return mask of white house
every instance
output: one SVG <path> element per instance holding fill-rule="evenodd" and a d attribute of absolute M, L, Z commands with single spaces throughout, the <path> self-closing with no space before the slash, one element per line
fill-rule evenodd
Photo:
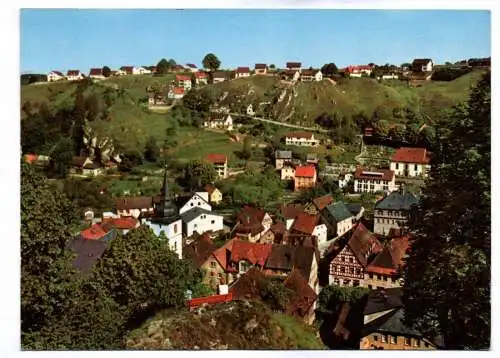
<path fill-rule="evenodd" d="M 336 202 L 329 205 L 321 211 L 321 215 L 324 223 L 328 226 L 328 228 L 335 237 L 340 236 L 344 234 L 350 230 L 353 226 L 354 219 L 354 215 L 351 213 L 343 202 Z"/>
<path fill-rule="evenodd" d="M 195 73 L 199 71 L 196 65 L 194 64 L 189 63 L 187 64 L 186 64 L 185 68 L 189 70 L 191 72 Z"/>
<path fill-rule="evenodd" d="M 250 68 L 248 67 L 238 67 L 235 72 L 235 74 L 236 78 L 240 78 L 249 77 L 250 75 Z"/>
<path fill-rule="evenodd" d="M 302 131 L 298 131 L 296 132 L 292 132 L 286 135 L 285 138 L 285 142 L 287 145 L 306 146 L 312 146 L 314 147 L 319 145 L 319 140 L 314 138 L 314 134 L 309 132 Z"/>
<path fill-rule="evenodd" d="M 84 77 L 82 73 L 78 70 L 68 70 L 67 72 L 67 76 L 66 76 L 69 81 L 75 81 L 82 80 Z"/>
<path fill-rule="evenodd" d="M 367 193 L 384 192 L 386 193 L 394 191 L 398 188 L 395 183 L 395 174 L 393 170 L 381 169 L 376 169 L 372 170 L 359 167 L 356 170 L 354 177 L 354 191 L 357 193 Z"/>
<path fill-rule="evenodd" d="M 292 163 L 288 162 L 285 162 L 281 168 L 281 180 L 294 180 L 295 178 L 295 167 Z"/>
<path fill-rule="evenodd" d="M 359 78 L 365 76 L 370 76 L 374 67 L 367 65 L 352 65 L 347 67 L 345 71 L 349 74 L 349 77 L 355 77 Z"/>
<path fill-rule="evenodd" d="M 256 75 L 263 75 L 267 73 L 267 70 L 268 68 L 266 64 L 255 64 L 254 70 Z"/>
<path fill-rule="evenodd" d="M 316 225 L 313 231 L 312 235 L 315 236 L 316 236 L 318 246 L 323 244 L 326 243 L 327 239 L 327 226 L 324 224 L 319 224 L 321 225 Z"/>
<path fill-rule="evenodd" d="M 378 77 L 378 79 L 385 80 L 399 79 L 398 78 L 400 77 L 397 74 L 393 73 L 389 73 L 387 74 L 383 74 L 383 75 Z"/>
<path fill-rule="evenodd" d="M 199 72 L 195 72 L 196 84 L 199 85 L 207 85 L 208 83 L 208 75 L 206 72 L 198 71 Z"/>
<path fill-rule="evenodd" d="M 196 207 L 181 214 L 183 225 L 184 232 L 187 237 L 191 236 L 195 232 L 202 234 L 208 231 L 212 231 L 214 232 L 219 231 L 223 229 L 223 217 L 200 207 Z"/>
<path fill-rule="evenodd" d="M 199 207 L 207 211 L 211 211 L 212 209 L 211 205 L 208 202 L 209 198 L 208 197 L 208 193 L 206 192 L 197 192 L 191 196 L 179 210 L 179 212 L 181 215 L 188 211 L 193 209 Z"/>
<path fill-rule="evenodd" d="M 152 72 L 152 71 L 142 66 L 137 69 L 138 74 L 144 75 L 145 74 L 151 74 Z"/>
<path fill-rule="evenodd" d="M 152 197 L 142 196 L 136 196 L 132 197 L 120 197 L 115 200 L 115 206 L 117 213 L 119 217 L 131 217 L 138 218 L 142 214 L 152 214 L 154 210 L 153 199 Z"/>
<path fill-rule="evenodd" d="M 353 174 L 349 173 L 344 173 L 339 175 L 338 185 L 340 189 L 342 189 L 347 186 L 349 182 L 353 179 Z"/>
<path fill-rule="evenodd" d="M 185 93 L 185 92 L 184 88 L 180 87 L 175 87 L 169 89 L 167 96 L 170 99 L 182 99 Z"/>
<path fill-rule="evenodd" d="M 310 82 L 314 81 L 318 82 L 322 81 L 323 77 L 322 72 L 319 70 L 303 70 L 301 74 L 300 79 L 303 82 Z"/>
<path fill-rule="evenodd" d="M 105 79 L 105 76 L 103 74 L 102 68 L 91 68 L 89 72 L 89 77 L 95 80 L 100 80 Z"/>
<path fill-rule="evenodd" d="M 419 148 L 401 147 L 392 155 L 390 162 L 390 169 L 395 172 L 396 176 L 405 177 L 427 177 L 431 167 L 430 165 L 431 153 L 424 148 Z"/>
<path fill-rule="evenodd" d="M 252 104 L 249 104 L 247 108 L 247 112 L 246 110 L 247 115 L 252 116 L 256 115 L 255 114 L 255 112 L 254 112 Z"/>
<path fill-rule="evenodd" d="M 407 229 L 410 212 L 412 210 L 413 206 L 418 204 L 418 198 L 410 192 L 405 189 L 404 184 L 402 184 L 398 190 L 393 192 L 381 200 L 376 203 L 374 210 L 374 233 L 381 235 L 389 235 L 391 229 Z"/>
<path fill-rule="evenodd" d="M 204 126 L 205 128 L 218 129 L 225 129 L 230 131 L 233 130 L 233 121 L 232 117 L 228 114 L 227 115 L 223 113 L 218 113 L 213 112 L 209 116 L 204 122 Z"/>
<path fill-rule="evenodd" d="M 286 69 L 290 71 L 296 71 L 300 72 L 302 67 L 302 64 L 299 62 L 287 62 L 286 65 Z"/>
<path fill-rule="evenodd" d="M 414 59 L 412 63 L 412 70 L 415 72 L 432 72 L 433 68 L 433 63 L 432 59 L 426 58 L 428 59 Z"/>
<path fill-rule="evenodd" d="M 47 81 L 49 82 L 53 82 L 63 80 L 65 79 L 65 77 L 63 73 L 59 71 L 51 71 L 47 76 Z"/>
<path fill-rule="evenodd" d="M 183 87 L 186 91 L 187 90 L 191 89 L 192 85 L 191 77 L 190 76 L 180 75 L 176 75 L 175 79 L 179 87 Z"/>

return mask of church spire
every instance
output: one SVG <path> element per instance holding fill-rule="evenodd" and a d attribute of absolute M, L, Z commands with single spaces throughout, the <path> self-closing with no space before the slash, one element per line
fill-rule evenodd
<path fill-rule="evenodd" d="M 164 200 L 170 200 L 170 194 L 168 184 L 167 172 L 168 168 L 167 169 L 167 164 L 165 164 L 164 169 L 164 177 L 162 191 L 162 195 Z"/>
<path fill-rule="evenodd" d="M 168 184 L 167 165 L 165 164 L 164 180 L 163 184 L 162 193 L 162 211 L 161 213 L 162 217 L 167 219 L 175 217 L 178 215 L 178 209 L 171 196 L 169 189 Z"/>

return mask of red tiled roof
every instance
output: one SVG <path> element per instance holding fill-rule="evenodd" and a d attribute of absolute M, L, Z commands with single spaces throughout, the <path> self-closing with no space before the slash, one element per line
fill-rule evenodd
<path fill-rule="evenodd" d="M 80 233 L 82 237 L 86 240 L 97 240 L 101 238 L 106 235 L 107 231 L 106 231 L 102 228 L 100 224 L 95 224 L 90 227 L 84 230 Z"/>
<path fill-rule="evenodd" d="M 185 91 L 183 87 L 176 87 L 174 88 L 173 89 L 173 93 L 176 94 L 184 94 Z"/>
<path fill-rule="evenodd" d="M 304 207 L 301 205 L 293 205 L 289 204 L 287 205 L 282 205 L 281 210 L 280 210 L 285 219 L 295 219 L 300 213 L 304 212 Z"/>
<path fill-rule="evenodd" d="M 400 147 L 394 154 L 391 159 L 391 161 L 396 162 L 412 163 L 427 164 L 430 162 L 430 153 L 424 148 L 418 148 Z"/>
<path fill-rule="evenodd" d="M 68 70 L 67 72 L 67 76 L 78 76 L 80 73 L 80 71 L 78 70 Z"/>
<path fill-rule="evenodd" d="M 102 68 L 91 68 L 89 74 L 90 75 L 101 76 L 102 74 Z"/>
<path fill-rule="evenodd" d="M 316 175 L 316 170 L 314 166 L 298 166 L 295 171 L 295 177 L 314 177 L 315 173 Z"/>
<path fill-rule="evenodd" d="M 293 230 L 310 235 L 312 235 L 313 232 L 319 219 L 319 216 L 311 215 L 303 212 L 298 215 L 291 228 Z"/>
<path fill-rule="evenodd" d="M 352 72 L 364 70 L 370 70 L 374 69 L 370 66 L 366 65 L 351 65 L 346 68 L 346 72 L 350 73 Z"/>
<path fill-rule="evenodd" d="M 207 184 L 204 188 L 206 192 L 207 192 L 211 195 L 214 191 L 216 189 L 215 186 L 214 186 L 211 184 Z"/>
<path fill-rule="evenodd" d="M 26 163 L 31 164 L 36 161 L 37 161 L 38 157 L 38 155 L 36 154 L 25 154 L 24 158 Z"/>
<path fill-rule="evenodd" d="M 215 163 L 224 163 L 227 161 L 227 157 L 225 154 L 221 154 L 211 153 L 209 154 L 207 154 L 206 159 L 207 160 L 210 162 Z"/>
<path fill-rule="evenodd" d="M 191 77 L 183 75 L 176 75 L 176 81 L 190 81 L 191 79 Z"/>
<path fill-rule="evenodd" d="M 299 138 L 311 139 L 313 135 L 312 133 L 303 131 L 297 131 L 295 132 L 291 132 L 286 135 L 286 137 L 293 138 Z"/>
<path fill-rule="evenodd" d="M 238 215 L 237 218 L 238 225 L 236 227 L 236 233 L 249 233 L 256 234 L 260 232 L 264 229 L 262 222 L 266 214 L 264 210 L 249 206 L 244 206 Z"/>
<path fill-rule="evenodd" d="M 188 308 L 194 308 L 200 306 L 204 304 L 216 304 L 233 301 L 232 300 L 232 293 L 228 293 L 230 294 L 220 295 L 215 295 L 204 297 L 194 298 L 188 301 L 187 302 L 186 304 Z"/>
<path fill-rule="evenodd" d="M 404 236 L 392 239 L 382 250 L 367 267 L 368 272 L 383 274 L 393 275 L 397 273 L 399 266 L 403 264 L 403 259 L 408 250 L 410 245 L 408 236 Z"/>
<path fill-rule="evenodd" d="M 394 177 L 394 171 L 386 169 L 376 169 L 372 170 L 361 168 L 363 167 L 358 167 L 356 170 L 354 177 L 355 179 L 376 180 L 391 181 Z"/>
<path fill-rule="evenodd" d="M 377 238 L 375 234 L 368 230 L 362 223 L 358 223 L 351 236 L 347 244 L 362 266 L 366 267 L 368 258 L 372 254 L 379 253 L 382 248 L 381 244 Z"/>
<path fill-rule="evenodd" d="M 260 64 L 255 64 L 255 69 L 266 69 L 267 67 L 267 65 L 266 64 L 262 64 L 258 63 Z"/>
<path fill-rule="evenodd" d="M 213 252 L 213 255 L 224 269 L 225 271 L 230 270 L 229 265 L 230 261 L 237 262 L 244 260 L 248 261 L 254 265 L 258 264 L 263 267 L 272 249 L 272 244 L 259 244 L 241 240 L 234 238 L 220 248 Z"/>
<path fill-rule="evenodd" d="M 239 67 L 236 69 L 236 73 L 249 73 L 250 71 L 249 67 Z"/>
<path fill-rule="evenodd" d="M 323 209 L 334 201 L 334 199 L 331 194 L 329 194 L 313 199 L 313 203 L 319 211 L 323 210 Z"/>
<path fill-rule="evenodd" d="M 208 76 L 208 74 L 202 71 L 198 71 L 200 72 L 196 72 L 195 75 L 196 78 L 207 78 Z"/>
<path fill-rule="evenodd" d="M 139 221 L 133 217 L 122 217 L 120 218 L 115 218 L 105 219 L 104 218 L 103 223 L 108 223 L 114 227 L 121 230 L 128 230 L 133 229 L 139 226 Z"/>

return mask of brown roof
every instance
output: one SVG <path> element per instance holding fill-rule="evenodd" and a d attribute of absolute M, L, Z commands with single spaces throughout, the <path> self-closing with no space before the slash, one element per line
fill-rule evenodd
<path fill-rule="evenodd" d="M 433 60 L 426 58 L 428 59 L 414 59 L 412 65 L 415 66 L 427 65 L 428 63 L 432 61 Z"/>
<path fill-rule="evenodd" d="M 210 233 L 205 233 L 198 237 L 190 244 L 183 249 L 183 253 L 184 257 L 192 261 L 198 268 L 202 266 L 217 248 L 210 237 Z"/>
<path fill-rule="evenodd" d="M 135 197 L 123 197 L 115 199 L 115 205 L 117 210 L 143 209 L 153 208 L 153 198 L 144 196 L 137 196 Z"/>
<path fill-rule="evenodd" d="M 211 184 L 207 184 L 204 188 L 206 192 L 207 192 L 211 195 L 215 190 L 216 188 L 215 186 Z"/>
<path fill-rule="evenodd" d="M 252 267 L 243 275 L 239 278 L 229 290 L 233 295 L 234 299 L 258 299 L 262 298 L 261 294 L 263 293 L 263 290 L 268 283 L 265 275 L 258 268 Z"/>
<path fill-rule="evenodd" d="M 305 279 L 308 280 L 309 278 L 313 261 L 317 257 L 316 248 L 309 246 L 300 246 L 278 245 L 273 245 L 273 246 L 264 268 L 269 269 L 283 271 L 290 271 L 295 268 L 300 271 Z"/>
<path fill-rule="evenodd" d="M 301 131 L 297 131 L 295 132 L 291 132 L 286 135 L 286 137 L 293 138 L 300 138 L 311 139 L 313 135 L 311 132 Z"/>
<path fill-rule="evenodd" d="M 368 258 L 373 254 L 377 254 L 382 248 L 381 244 L 374 233 L 370 232 L 362 223 L 358 223 L 347 244 L 362 266 L 366 267 L 368 263 Z"/>
<path fill-rule="evenodd" d="M 313 289 L 309 286 L 308 281 L 303 276 L 300 271 L 296 269 L 292 269 L 292 271 L 287 278 L 284 283 L 285 287 L 291 290 L 294 294 L 290 301 L 288 303 L 286 308 L 286 312 L 294 316 L 303 317 L 308 313 L 311 307 L 317 299 L 317 296 Z"/>
<path fill-rule="evenodd" d="M 312 235 L 313 232 L 315 227 L 319 220 L 319 215 L 312 215 L 305 213 L 301 212 L 297 217 L 292 226 L 291 229 L 298 232 L 310 235 Z"/>
<path fill-rule="evenodd" d="M 403 264 L 403 259 L 409 247 L 409 240 L 408 236 L 402 236 L 404 237 L 395 238 L 390 241 L 379 253 L 367 267 L 367 271 L 370 272 L 385 274 L 396 274 L 398 267 Z"/>
<path fill-rule="evenodd" d="M 267 65 L 265 64 L 255 64 L 255 69 L 266 69 L 267 67 Z"/>
<path fill-rule="evenodd" d="M 301 67 L 301 63 L 299 62 L 287 62 L 286 65 L 287 68 L 299 68 Z"/>
<path fill-rule="evenodd" d="M 225 78 L 223 79 L 227 78 L 228 74 L 229 73 L 221 71 L 217 71 L 213 73 L 213 78 Z"/>
<path fill-rule="evenodd" d="M 262 222 L 266 214 L 264 210 L 249 206 L 244 206 L 236 218 L 238 223 L 235 229 L 235 233 L 250 233 L 254 235 L 265 229 L 262 225 Z"/>
<path fill-rule="evenodd" d="M 283 204 L 280 209 L 281 214 L 287 219 L 295 219 L 300 213 L 304 212 L 304 207 L 300 204 Z"/>
<path fill-rule="evenodd" d="M 301 74 L 303 76 L 314 76 L 320 71 L 318 70 L 311 70 L 307 69 L 309 70 L 303 70 Z"/>
<path fill-rule="evenodd" d="M 430 161 L 430 154 L 432 153 L 427 152 L 425 148 L 420 148 L 400 147 L 393 155 L 390 161 L 398 162 L 411 163 L 428 164 Z"/>
<path fill-rule="evenodd" d="M 213 254 L 217 260 L 226 271 L 234 271 L 234 267 L 231 263 L 237 263 L 240 261 L 245 260 L 249 262 L 253 265 L 259 265 L 263 267 L 271 251 L 272 245 L 270 244 L 250 243 L 252 242 L 236 239 L 232 239 L 223 246 L 213 252 Z"/>
<path fill-rule="evenodd" d="M 250 72 L 250 68 L 248 67 L 238 67 L 235 72 L 238 73 L 248 73 Z"/>
<path fill-rule="evenodd" d="M 395 175 L 394 171 L 387 169 L 376 169 L 372 170 L 363 168 L 359 166 L 356 170 L 354 177 L 355 179 L 374 180 L 392 181 Z"/>
<path fill-rule="evenodd" d="M 334 199 L 331 194 L 329 194 L 313 199 L 313 203 L 316 207 L 319 211 L 323 210 L 323 209 L 334 201 Z"/>
<path fill-rule="evenodd" d="M 221 154 L 211 153 L 206 155 L 206 160 L 207 160 L 212 163 L 216 164 L 220 163 L 224 163 L 227 161 L 227 157 L 225 154 Z"/>
<path fill-rule="evenodd" d="M 78 76 L 80 73 L 80 71 L 78 70 L 68 70 L 67 73 L 68 76 Z"/>
<path fill-rule="evenodd" d="M 102 68 L 91 68 L 89 74 L 90 75 L 101 76 L 102 74 Z"/>

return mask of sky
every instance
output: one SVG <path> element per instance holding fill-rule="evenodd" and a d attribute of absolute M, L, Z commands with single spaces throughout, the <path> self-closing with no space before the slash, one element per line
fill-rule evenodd
<path fill-rule="evenodd" d="M 21 9 L 21 23 L 20 66 L 21 72 L 45 73 L 54 70 L 79 69 L 86 73 L 89 68 L 107 65 L 113 69 L 128 65 L 154 65 L 162 58 L 173 58 L 180 64 L 193 63 L 200 67 L 203 57 L 212 51 L 221 61 L 221 68 L 233 68 L 239 66 L 252 66 L 256 63 L 275 64 L 279 69 L 287 62 L 302 62 L 303 67 L 320 67 L 326 63 L 334 62 L 340 68 L 351 64 L 384 63 L 400 64 L 416 58 L 432 58 L 435 63 L 453 62 L 473 57 L 490 57 L 490 12 L 478 10 L 350 10 L 341 9 L 293 10 L 278 9 L 254 10 L 241 9 L 205 10 L 143 9 L 117 10 L 107 9 L 89 10 Z"/>

